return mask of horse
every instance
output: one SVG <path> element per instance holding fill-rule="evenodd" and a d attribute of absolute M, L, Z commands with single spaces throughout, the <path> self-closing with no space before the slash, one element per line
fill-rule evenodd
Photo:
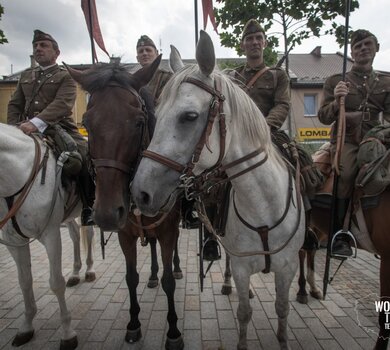
<path fill-rule="evenodd" d="M 93 259 L 93 246 L 94 230 L 92 226 L 82 226 L 81 228 L 74 218 L 66 223 L 73 246 L 74 257 L 73 264 L 73 270 L 66 283 L 66 287 L 72 287 L 80 283 L 80 271 L 82 266 L 80 245 L 81 247 L 81 244 L 86 252 L 86 264 L 87 268 L 85 274 L 85 282 L 92 282 L 96 279 L 96 275 L 95 271 L 93 267 L 94 260 Z"/>
<path fill-rule="evenodd" d="M 156 112 L 157 121 L 154 135 L 148 148 L 144 153 L 131 187 L 132 195 L 137 206 L 144 215 L 154 216 L 160 211 L 169 210 L 178 194 L 177 188 L 184 190 L 186 195 L 196 196 L 196 190 L 205 183 L 212 186 L 219 173 L 225 172 L 232 185 L 225 235 L 218 238 L 231 258 L 231 268 L 239 299 L 237 314 L 239 325 L 239 336 L 238 349 L 247 349 L 247 327 L 252 315 L 252 309 L 249 302 L 249 284 L 251 275 L 260 271 L 275 273 L 276 296 L 275 307 L 278 318 L 277 336 L 281 349 L 289 349 L 287 330 L 287 319 L 289 311 L 289 290 L 298 266 L 298 252 L 304 240 L 305 226 L 302 198 L 295 183 L 290 166 L 284 161 L 271 140 L 270 131 L 260 111 L 248 95 L 225 74 L 215 70 L 215 54 L 213 44 L 206 32 L 201 31 L 196 51 L 197 64 L 184 66 L 177 49 L 172 48 L 170 63 L 175 72 L 162 93 L 161 100 Z M 198 210 L 203 222 L 207 223 L 201 203 L 196 200 Z"/>
<path fill-rule="evenodd" d="M 388 228 L 390 225 L 390 218 L 387 211 L 390 207 L 390 190 L 388 189 L 380 195 L 378 206 L 363 209 L 363 211 L 372 245 L 362 245 L 357 241 L 358 247 L 366 250 L 372 253 L 376 253 L 380 255 L 380 297 L 382 301 L 390 301 L 390 240 L 388 236 Z M 304 261 L 307 253 L 308 278 L 307 280 L 310 286 L 310 294 L 317 299 L 322 299 L 322 294 L 315 284 L 314 275 L 314 271 L 315 249 L 310 249 L 306 251 L 302 250 L 300 254 L 299 290 L 297 300 L 303 303 L 307 303 L 307 293 L 305 288 Z M 310 215 L 309 228 L 317 236 L 319 241 L 327 240 L 331 218 L 331 210 L 319 207 L 313 205 Z M 386 350 L 388 346 L 390 335 L 390 329 L 386 328 L 386 318 L 386 314 L 383 309 L 378 315 L 379 331 L 374 350 Z M 354 231 L 354 226 L 352 226 L 352 234 Z"/>
<path fill-rule="evenodd" d="M 141 324 L 138 317 L 140 310 L 136 290 L 139 283 L 139 275 L 136 268 L 137 258 L 137 241 L 140 236 L 142 245 L 150 237 L 156 237 L 160 245 L 163 265 L 163 274 L 161 280 L 162 287 L 167 296 L 168 306 L 167 320 L 169 325 L 165 345 L 167 349 L 182 349 L 184 345 L 182 336 L 177 326 L 177 317 L 174 300 L 175 282 L 172 270 L 173 253 L 179 234 L 180 208 L 179 202 L 172 206 L 172 210 L 165 215 L 150 219 L 143 217 L 135 210 L 130 212 L 130 183 L 134 175 L 142 150 L 146 147 L 151 130 L 147 113 L 152 107 L 147 95 L 142 98 L 140 89 L 150 81 L 161 60 L 161 55 L 150 66 L 144 67 L 132 75 L 120 64 L 103 64 L 86 71 L 79 71 L 67 66 L 69 74 L 91 95 L 82 121 L 88 133 L 89 152 L 96 171 L 96 197 L 94 205 L 94 220 L 105 231 L 117 231 L 120 245 L 126 260 L 126 279 L 130 296 L 130 321 L 127 326 L 125 341 L 132 343 L 137 342 L 141 337 Z"/>
<path fill-rule="evenodd" d="M 9 251 L 15 261 L 17 267 L 19 283 L 22 291 L 25 307 L 24 318 L 13 340 L 13 346 L 19 346 L 25 344 L 34 336 L 33 320 L 37 312 L 33 289 L 33 279 L 31 271 L 30 240 L 37 240 L 44 245 L 48 256 L 50 267 L 50 275 L 49 279 L 50 287 L 57 298 L 59 305 L 62 330 L 61 349 L 75 349 L 78 343 L 77 335 L 71 325 L 71 316 L 65 301 L 65 280 L 62 273 L 60 226 L 64 219 L 65 204 L 70 194 L 63 187 L 60 174 L 61 170 L 53 153 L 46 143 L 37 135 L 28 136 L 15 126 L 0 124 L 0 226 L 2 237 L 0 242 L 6 244 Z M 69 220 L 80 215 L 81 204 L 79 200 L 69 216 Z"/>

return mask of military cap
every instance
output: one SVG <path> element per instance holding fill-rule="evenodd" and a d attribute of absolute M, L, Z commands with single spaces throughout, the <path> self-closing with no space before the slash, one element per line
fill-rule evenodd
<path fill-rule="evenodd" d="M 156 47 L 152 39 L 150 39 L 147 35 L 143 35 L 138 39 L 137 43 L 136 48 L 143 46 L 151 46 L 155 48 L 156 50 Z"/>
<path fill-rule="evenodd" d="M 243 31 L 241 40 L 243 40 L 247 35 L 252 34 L 257 32 L 261 32 L 265 34 L 265 32 L 263 28 L 259 23 L 259 22 L 254 19 L 250 19 L 245 25 Z"/>
<path fill-rule="evenodd" d="M 38 41 L 41 41 L 46 40 L 50 41 L 54 43 L 58 46 L 58 45 L 55 39 L 49 34 L 43 32 L 39 30 L 34 30 L 34 34 L 32 43 L 34 43 Z"/>
<path fill-rule="evenodd" d="M 350 43 L 352 48 L 357 42 L 358 42 L 369 37 L 373 37 L 377 45 L 378 45 L 378 41 L 375 35 L 370 32 L 370 31 L 362 29 L 357 29 L 359 30 L 354 31 L 351 36 L 351 40 Z"/>

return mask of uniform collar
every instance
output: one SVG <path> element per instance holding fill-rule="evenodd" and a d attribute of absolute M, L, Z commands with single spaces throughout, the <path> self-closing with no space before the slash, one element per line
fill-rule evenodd
<path fill-rule="evenodd" d="M 250 66 L 246 63 L 245 67 L 245 71 L 248 72 L 252 71 L 256 71 L 256 72 L 261 70 L 265 68 L 265 66 L 266 66 L 264 62 L 262 63 L 258 66 L 254 67 L 248 67 Z"/>

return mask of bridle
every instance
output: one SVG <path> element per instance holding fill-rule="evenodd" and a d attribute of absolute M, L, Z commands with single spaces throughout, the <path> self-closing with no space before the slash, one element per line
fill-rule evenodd
<path fill-rule="evenodd" d="M 226 145 L 226 123 L 225 114 L 223 111 L 223 104 L 225 97 L 221 92 L 221 81 L 217 76 L 214 81 L 214 88 L 195 78 L 187 77 L 181 82 L 193 84 L 211 94 L 211 98 L 207 122 L 201 136 L 189 161 L 185 166 L 181 164 L 155 152 L 148 150 L 143 151 L 143 156 L 158 162 L 180 173 L 181 186 L 184 190 L 187 200 L 193 199 L 201 195 L 204 190 L 204 184 L 207 179 L 207 184 L 212 184 L 205 190 L 209 191 L 215 185 L 227 182 L 250 171 L 264 163 L 268 157 L 267 153 L 263 159 L 251 166 L 229 177 L 226 178 L 225 171 L 254 157 L 262 153 L 263 149 L 259 148 L 245 156 L 223 166 L 222 163 L 225 153 Z M 210 150 L 209 143 L 209 139 L 215 120 L 219 116 L 220 147 L 220 151 L 218 159 L 214 166 L 198 175 L 194 175 L 193 170 L 200 157 L 202 151 L 205 146 Z"/>
<path fill-rule="evenodd" d="M 132 178 L 135 174 L 135 171 L 138 165 L 141 158 L 141 151 L 136 160 L 130 164 L 125 163 L 114 159 L 100 158 L 91 158 L 91 160 L 95 168 L 95 169 L 102 168 L 113 168 L 118 170 L 128 175 Z M 129 86 L 124 86 L 115 82 L 111 82 L 106 87 L 118 87 L 126 90 L 136 97 L 139 103 L 139 104 L 145 119 L 147 114 L 145 102 L 139 94 L 133 87 Z M 145 124 L 142 131 L 142 133 L 139 148 L 143 147 L 146 148 L 148 135 L 146 131 L 147 129 Z"/>

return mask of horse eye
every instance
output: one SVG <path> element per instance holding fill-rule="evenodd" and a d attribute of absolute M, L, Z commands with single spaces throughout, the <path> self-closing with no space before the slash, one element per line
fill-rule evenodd
<path fill-rule="evenodd" d="M 185 115 L 185 119 L 189 121 L 192 121 L 198 118 L 198 113 L 194 112 L 187 112 Z"/>

